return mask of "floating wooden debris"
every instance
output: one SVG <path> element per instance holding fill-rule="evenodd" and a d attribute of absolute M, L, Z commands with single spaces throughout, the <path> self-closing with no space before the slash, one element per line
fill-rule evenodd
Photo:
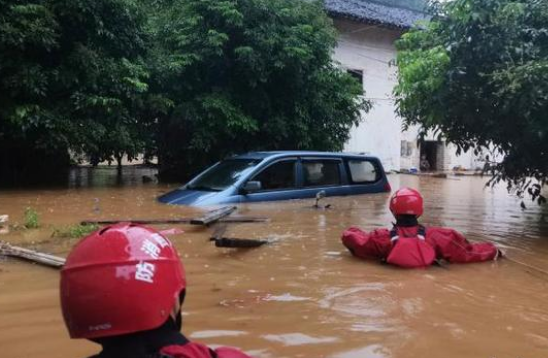
<path fill-rule="evenodd" d="M 261 246 L 270 242 L 268 240 L 252 239 L 228 238 L 222 237 L 224 238 L 215 239 L 215 247 L 234 248 L 253 248 Z"/>
<path fill-rule="evenodd" d="M 130 222 L 136 224 L 154 225 L 171 224 L 189 224 L 194 219 L 188 218 L 181 218 L 179 219 L 129 219 L 107 220 L 85 220 L 80 222 L 80 224 L 85 225 L 110 225 L 119 223 L 124 222 Z M 235 224 L 254 223 L 261 223 L 268 222 L 271 220 L 268 218 L 253 216 L 235 216 L 233 217 L 219 219 L 219 223 Z"/>
<path fill-rule="evenodd" d="M 217 225 L 209 241 L 214 241 L 216 247 L 237 248 L 252 248 L 261 246 L 270 242 L 266 240 L 253 239 L 249 239 L 231 238 L 223 237 L 227 229 L 227 224 L 217 224 Z"/>
<path fill-rule="evenodd" d="M 118 223 L 123 222 L 129 222 L 139 224 L 155 225 L 168 224 L 190 224 L 193 219 L 191 218 L 180 218 L 178 219 L 127 219 L 105 220 L 97 220 L 99 221 L 91 220 L 81 221 L 81 225 L 89 225 L 93 224 L 100 225 L 109 225 Z M 269 222 L 271 219 L 263 217 L 241 216 L 237 216 L 235 217 L 231 217 L 223 218 L 218 220 L 219 223 L 260 223 Z"/>
<path fill-rule="evenodd" d="M 61 268 L 66 263 L 64 258 L 27 249 L 11 245 L 7 243 L 0 242 L 0 254 L 3 255 L 23 259 L 37 263 L 43 265 L 55 268 Z"/>
<path fill-rule="evenodd" d="M 228 227 L 227 224 L 220 223 L 215 226 L 215 229 L 210 239 L 210 241 L 214 241 L 222 238 L 226 231 Z"/>
<path fill-rule="evenodd" d="M 229 206 L 208 212 L 202 217 L 191 219 L 190 223 L 194 225 L 209 225 L 229 215 L 238 208 L 235 206 Z"/>
<path fill-rule="evenodd" d="M 208 212 L 204 216 L 195 218 L 160 219 L 127 219 L 105 220 L 94 221 L 90 220 L 82 221 L 81 225 L 89 225 L 93 224 L 98 225 L 106 225 L 115 224 L 121 222 L 129 222 L 141 224 L 155 225 L 162 224 L 188 224 L 208 226 L 214 223 L 255 223 L 268 222 L 269 218 L 261 217 L 246 216 L 226 217 L 236 210 L 236 207 L 226 207 Z"/>

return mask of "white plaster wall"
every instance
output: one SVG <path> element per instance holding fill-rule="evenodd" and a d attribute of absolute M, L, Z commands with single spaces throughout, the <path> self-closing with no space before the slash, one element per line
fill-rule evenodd
<path fill-rule="evenodd" d="M 459 166 L 465 169 L 474 169 L 474 162 L 475 156 L 472 150 L 465 152 L 461 152 L 460 155 L 457 155 L 457 147 L 452 144 L 447 144 L 448 151 L 449 155 L 449 166 L 446 170 L 451 170 L 455 167 Z"/>
<path fill-rule="evenodd" d="M 379 157 L 387 171 L 400 169 L 401 119 L 397 117 L 391 91 L 396 83 L 396 67 L 390 65 L 396 54 L 394 42 L 400 36 L 400 32 L 375 26 L 343 20 L 335 19 L 334 23 L 340 34 L 338 44 L 334 54 L 334 59 L 340 63 L 344 68 L 363 71 L 363 81 L 366 98 L 373 102 L 373 107 L 369 113 L 363 115 L 363 121 L 359 126 L 352 129 L 350 139 L 345 146 L 345 151 L 352 152 L 368 153 Z"/>
<path fill-rule="evenodd" d="M 349 141 L 345 145 L 344 150 L 348 152 L 366 153 L 379 157 L 387 171 L 419 167 L 420 157 L 420 149 L 417 145 L 418 133 L 418 126 L 412 126 L 406 131 L 402 133 L 402 120 L 396 114 L 395 104 L 392 95 L 392 91 L 397 82 L 396 67 L 390 64 L 396 57 L 395 41 L 402 35 L 399 31 L 342 19 L 334 19 L 334 24 L 339 33 L 338 45 L 335 50 L 334 58 L 343 68 L 363 71 L 363 81 L 365 97 L 373 103 L 373 108 L 367 113 L 362 115 L 362 123 L 351 130 Z M 450 170 L 457 165 L 467 169 L 474 169 L 478 164 L 478 158 L 470 151 L 457 156 L 455 146 L 450 144 L 443 149 L 443 170 Z M 413 143 L 411 152 L 409 156 L 401 156 L 401 141 Z M 425 139 L 430 140 L 438 140 L 431 132 Z"/>
<path fill-rule="evenodd" d="M 404 156 L 400 156 L 400 169 L 404 169 L 419 168 L 420 164 L 420 148 L 418 145 L 418 140 L 419 126 L 415 125 L 416 126 L 411 126 L 408 130 L 401 133 L 401 140 L 412 144 L 411 145 L 412 151 L 408 157 Z"/>

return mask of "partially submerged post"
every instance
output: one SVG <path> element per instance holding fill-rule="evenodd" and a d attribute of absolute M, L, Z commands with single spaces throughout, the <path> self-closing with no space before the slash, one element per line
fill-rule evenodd
<path fill-rule="evenodd" d="M 9 228 L 7 224 L 9 217 L 8 215 L 0 215 L 0 235 L 2 234 L 6 234 L 9 232 Z"/>

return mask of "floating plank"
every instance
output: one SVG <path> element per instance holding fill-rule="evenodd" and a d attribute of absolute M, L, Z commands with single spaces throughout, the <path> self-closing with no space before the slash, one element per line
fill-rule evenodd
<path fill-rule="evenodd" d="M 211 237 L 210 236 L 210 241 L 214 241 L 216 247 L 241 248 L 252 248 L 262 246 L 270 241 L 264 240 L 250 239 L 228 238 L 223 236 L 227 229 L 227 224 L 217 224 L 213 233 Z"/>
<path fill-rule="evenodd" d="M 229 215 L 238 208 L 235 206 L 229 206 L 208 212 L 204 216 L 197 218 L 191 220 L 190 224 L 195 225 L 209 225 Z"/>
<path fill-rule="evenodd" d="M 27 249 L 0 242 L 0 254 L 7 256 L 19 258 L 23 259 L 47 266 L 55 268 L 61 268 L 66 263 L 64 258 Z"/>
<path fill-rule="evenodd" d="M 129 222 L 137 224 L 157 225 L 166 224 L 190 224 L 193 219 L 191 218 L 181 218 L 177 219 L 127 219 L 105 220 L 89 220 L 81 221 L 81 225 L 109 225 L 118 223 L 123 222 Z M 271 219 L 263 217 L 243 216 L 237 216 L 235 217 L 230 217 L 222 218 L 217 221 L 220 223 L 260 223 L 269 222 Z"/>
<path fill-rule="evenodd" d="M 220 238 L 214 239 L 216 247 L 235 248 L 252 248 L 259 247 L 270 242 L 267 240 L 254 239 L 250 239 L 228 238 L 222 237 Z"/>

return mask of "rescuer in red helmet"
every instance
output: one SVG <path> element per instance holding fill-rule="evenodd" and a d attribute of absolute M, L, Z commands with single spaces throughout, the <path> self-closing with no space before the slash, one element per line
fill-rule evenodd
<path fill-rule="evenodd" d="M 496 259 L 500 252 L 492 243 L 480 243 L 472 244 L 467 241 L 463 235 L 453 229 L 434 227 L 426 228 L 418 223 L 418 219 L 423 213 L 423 199 L 419 192 L 410 188 L 403 188 L 394 193 L 390 201 L 389 207 L 397 222 L 392 229 L 378 229 L 368 233 L 354 227 L 349 228 L 343 233 L 342 240 L 344 245 L 356 256 L 361 258 L 378 259 L 394 265 L 406 268 L 419 268 L 429 266 L 438 259 L 442 259 L 452 263 L 466 263 L 487 261 Z"/>
<path fill-rule="evenodd" d="M 171 242 L 153 229 L 133 224 L 121 223 L 96 231 L 79 242 L 69 255 L 61 272 L 61 303 L 64 319 L 71 338 L 85 338 L 100 344 L 103 350 L 94 358 L 215 358 L 251 358 L 245 354 L 233 348 L 223 347 L 213 350 L 204 345 L 188 341 L 180 332 L 182 322 L 181 310 L 186 288 L 185 273 L 177 253 Z"/>

